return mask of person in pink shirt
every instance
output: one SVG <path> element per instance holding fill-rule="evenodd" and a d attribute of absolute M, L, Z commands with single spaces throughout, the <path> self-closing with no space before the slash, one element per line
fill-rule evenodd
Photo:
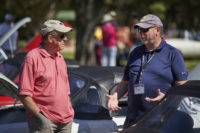
<path fill-rule="evenodd" d="M 70 90 L 67 72 L 67 67 L 63 57 L 58 51 L 63 50 L 65 42 L 67 39 L 66 33 L 70 31 L 73 27 L 66 26 L 61 22 L 57 20 L 46 20 L 42 26 L 40 31 L 42 36 L 42 41 L 40 45 L 36 48 L 27 53 L 20 70 L 19 82 L 18 87 L 19 87 L 18 94 L 20 99 L 27 111 L 28 117 L 28 124 L 30 133 L 71 133 L 72 123 L 74 116 L 74 111 L 71 105 L 69 96 Z"/>
<path fill-rule="evenodd" d="M 109 14 L 105 14 L 103 18 L 103 23 L 101 27 L 102 29 L 103 40 L 102 53 L 102 66 L 116 66 L 117 47 L 116 45 L 117 33 L 116 29 L 112 22 L 114 21 L 113 17 Z"/>

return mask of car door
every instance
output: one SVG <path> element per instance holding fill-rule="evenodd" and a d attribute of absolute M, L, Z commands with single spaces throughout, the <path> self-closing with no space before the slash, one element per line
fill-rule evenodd
<path fill-rule="evenodd" d="M 20 102 L 19 101 L 17 95 L 17 85 L 15 84 L 10 80 L 2 74 L 0 72 L 0 102 L 1 100 L 0 104 L 0 108 L 2 108 L 6 106 L 10 106 L 15 104 L 17 105 L 22 103 Z"/>
<path fill-rule="evenodd" d="M 10 103 L 5 105 L 5 103 L 0 106 L 0 133 L 8 133 L 19 132 L 28 133 L 28 128 L 26 120 L 26 114 L 22 104 L 19 101 L 17 95 L 17 86 L 10 80 L 2 74 L 0 72 L 0 93 L 2 94 L 0 97 L 0 101 L 2 101 L 3 97 L 5 100 L 5 97 L 9 97 L 9 100 L 11 99 L 11 101 L 5 101 L 5 102 Z M 5 96 L 2 96 L 3 95 Z"/>

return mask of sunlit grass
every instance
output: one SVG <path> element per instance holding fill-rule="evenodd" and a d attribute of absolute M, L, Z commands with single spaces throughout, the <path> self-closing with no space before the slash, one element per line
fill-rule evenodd
<path fill-rule="evenodd" d="M 71 59 L 75 59 L 75 53 L 71 52 L 62 52 L 61 50 L 61 53 L 65 59 L 66 58 Z"/>
<path fill-rule="evenodd" d="M 187 59 L 183 60 L 185 61 L 186 68 L 189 73 L 199 62 L 200 64 L 200 59 Z"/>

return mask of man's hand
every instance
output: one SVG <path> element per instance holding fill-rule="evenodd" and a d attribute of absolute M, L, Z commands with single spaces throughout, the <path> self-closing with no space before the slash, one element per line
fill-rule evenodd
<path fill-rule="evenodd" d="M 39 112 L 40 114 L 40 109 L 36 104 L 32 98 L 32 97 L 25 95 L 19 95 L 19 97 L 24 106 L 32 115 L 37 116 L 38 116 Z"/>
<path fill-rule="evenodd" d="M 144 99 L 150 103 L 157 102 L 161 100 L 162 100 L 162 98 L 166 95 L 164 93 L 160 92 L 160 89 L 158 89 L 157 92 L 158 96 L 154 98 L 145 97 L 147 98 Z"/>
<path fill-rule="evenodd" d="M 107 105 L 108 109 L 113 110 L 111 111 L 115 111 L 120 109 L 122 108 L 118 106 L 118 104 L 117 93 L 112 94 L 114 95 L 106 95 L 106 96 L 108 100 Z"/>

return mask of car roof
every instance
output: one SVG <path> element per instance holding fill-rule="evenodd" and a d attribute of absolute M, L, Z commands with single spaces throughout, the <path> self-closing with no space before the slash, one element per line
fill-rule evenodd
<path fill-rule="evenodd" d="M 177 86 L 171 87 L 168 91 L 167 95 L 178 95 L 191 96 L 200 97 L 200 80 L 190 80 L 185 83 L 185 84 Z"/>
<path fill-rule="evenodd" d="M 92 66 L 80 66 L 79 68 L 75 69 L 69 73 L 75 73 L 73 74 L 81 75 L 85 77 L 90 79 L 92 81 L 96 83 L 103 88 L 107 89 L 111 89 L 111 87 L 120 82 L 123 76 L 124 68 L 125 67 L 108 67 Z"/>

